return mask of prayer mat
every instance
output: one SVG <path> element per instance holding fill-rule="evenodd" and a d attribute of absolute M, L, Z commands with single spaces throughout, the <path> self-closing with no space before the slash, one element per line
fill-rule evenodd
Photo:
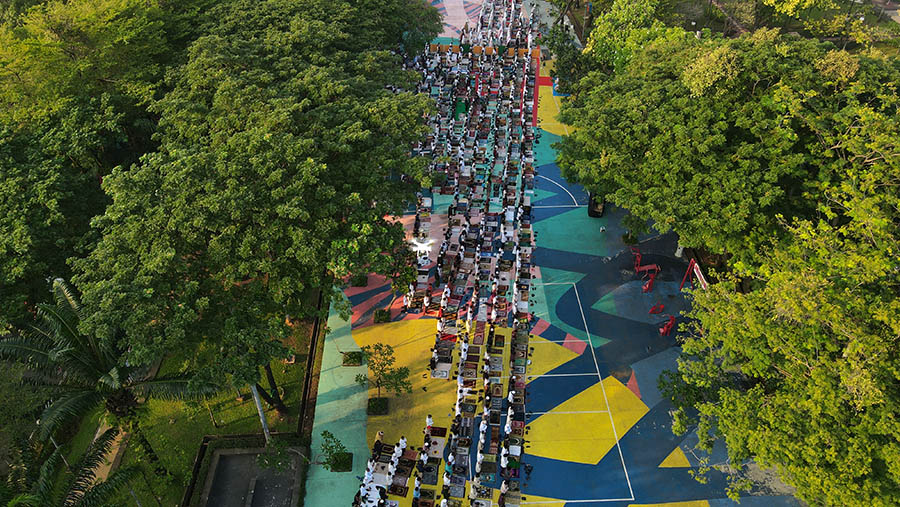
<path fill-rule="evenodd" d="M 432 485 L 437 485 L 438 478 L 441 472 L 439 469 L 440 460 L 429 458 L 428 464 L 425 465 L 423 471 L 421 480 L 423 484 Z"/>
<path fill-rule="evenodd" d="M 454 485 L 450 487 L 450 496 L 457 498 L 464 498 L 466 493 L 465 481 L 463 478 L 463 485 Z"/>

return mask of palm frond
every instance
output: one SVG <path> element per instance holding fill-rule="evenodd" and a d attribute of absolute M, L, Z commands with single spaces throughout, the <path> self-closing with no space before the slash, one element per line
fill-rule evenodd
<path fill-rule="evenodd" d="M 90 490 L 96 479 L 96 471 L 104 462 L 118 433 L 117 429 L 111 427 L 92 442 L 83 455 L 74 466 L 74 476 L 66 495 L 65 504 L 74 504 Z"/>
<path fill-rule="evenodd" d="M 87 365 L 100 364 L 102 370 L 106 366 L 112 366 L 107 364 L 107 358 L 98 345 L 97 341 L 88 335 L 81 334 L 78 330 L 78 318 L 68 309 L 46 304 L 38 304 L 37 312 L 42 321 L 43 327 L 48 327 L 51 332 L 47 333 L 55 342 L 58 349 L 72 349 L 70 356 L 79 360 Z"/>
<path fill-rule="evenodd" d="M 39 305 L 38 313 L 42 315 L 42 324 L 31 327 L 24 336 L 26 340 L 38 343 L 47 348 L 49 352 L 48 359 L 55 364 L 59 366 L 62 374 L 67 377 L 75 377 L 93 382 L 102 373 L 99 368 L 106 366 L 109 361 L 93 359 L 91 350 L 87 349 L 80 338 L 71 336 L 65 331 L 66 326 L 62 324 L 54 325 L 57 319 L 54 315 L 52 308 L 46 312 L 40 308 L 47 305 Z"/>
<path fill-rule="evenodd" d="M 57 306 L 70 308 L 72 312 L 79 321 L 82 317 L 81 312 L 81 304 L 71 287 L 61 278 L 57 278 L 53 280 L 52 289 L 57 305 Z"/>
<path fill-rule="evenodd" d="M 110 505 L 112 500 L 118 492 L 130 482 L 136 478 L 138 474 L 138 470 L 135 466 L 121 467 L 103 482 L 96 485 L 88 490 L 76 505 L 79 507 L 104 507 Z"/>
<path fill-rule="evenodd" d="M 49 366 L 53 362 L 50 356 L 52 349 L 52 345 L 44 340 L 35 339 L 22 335 L 13 335 L 0 340 L 0 359 L 15 361 L 34 367 L 42 368 Z"/>
<path fill-rule="evenodd" d="M 132 389 L 136 396 L 151 399 L 173 400 L 202 399 L 213 396 L 220 391 L 221 387 L 215 384 L 195 379 L 188 375 L 178 374 L 137 381 L 133 384 Z"/>
<path fill-rule="evenodd" d="M 33 489 L 34 494 L 40 501 L 41 505 L 50 505 L 54 503 L 52 498 L 54 489 L 56 472 L 62 460 L 60 449 L 56 449 L 44 462 L 41 466 L 37 480 Z"/>
<path fill-rule="evenodd" d="M 79 344 L 77 326 L 77 318 L 66 309 L 52 304 L 41 303 L 36 306 L 36 312 L 42 327 L 48 328 L 50 332 L 48 334 L 56 340 L 58 345 L 65 347 L 75 347 Z"/>
<path fill-rule="evenodd" d="M 37 495 L 27 494 L 20 494 L 10 500 L 6 503 L 6 507 L 41 507 L 41 502 Z"/>
<path fill-rule="evenodd" d="M 40 423 L 40 439 L 47 440 L 62 424 L 79 419 L 96 406 L 103 402 L 103 396 L 95 390 L 86 388 L 62 393 L 43 411 Z"/>

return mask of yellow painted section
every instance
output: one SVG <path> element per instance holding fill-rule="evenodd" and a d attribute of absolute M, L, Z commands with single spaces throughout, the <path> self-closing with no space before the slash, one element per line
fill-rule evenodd
<path fill-rule="evenodd" d="M 542 497 L 525 493 L 522 496 L 526 498 L 519 505 L 526 505 L 533 504 L 537 507 L 563 507 L 566 505 L 566 501 L 553 498 Z"/>
<path fill-rule="evenodd" d="M 682 449 L 680 447 L 676 447 L 659 465 L 660 468 L 673 468 L 690 467 L 690 463 Z"/>
<path fill-rule="evenodd" d="M 545 76 L 550 77 L 551 71 L 555 69 L 555 60 L 544 60 L 539 63 L 541 64 L 540 71 L 540 76 Z"/>
<path fill-rule="evenodd" d="M 538 376 L 542 375 L 577 357 L 576 353 L 564 347 L 559 343 L 555 343 L 539 336 L 531 335 L 529 344 L 534 348 L 534 352 L 531 357 L 532 363 L 528 368 L 528 383 Z"/>
<path fill-rule="evenodd" d="M 697 500 L 693 501 L 689 501 L 677 502 L 666 503 L 644 504 L 629 504 L 629 507 L 709 507 L 710 503 L 706 500 Z"/>
<path fill-rule="evenodd" d="M 456 376 L 459 355 L 458 348 L 455 354 L 450 380 L 434 379 L 428 374 L 428 360 L 431 356 L 430 349 L 435 345 L 436 319 L 416 319 L 369 326 L 352 331 L 354 339 L 360 347 L 377 343 L 391 345 L 394 349 L 396 361 L 395 367 L 409 367 L 413 392 L 399 396 L 382 391 L 382 395 L 389 398 L 389 414 L 382 416 L 367 416 L 367 441 L 372 444 L 379 430 L 385 431 L 385 442 L 393 444 L 402 436 L 406 436 L 409 447 L 419 449 L 423 441 L 423 432 L 426 416 L 431 413 L 436 426 L 449 428 L 453 415 L 457 387 Z M 511 328 L 496 328 L 496 334 L 507 336 L 504 352 L 504 376 L 510 375 L 508 363 Z M 410 489 L 405 498 L 389 495 L 389 499 L 398 501 L 401 507 L 411 507 L 413 482 L 411 478 L 407 485 Z M 440 493 L 443 474 L 439 474 L 437 486 L 422 485 L 422 489 L 433 489 Z M 377 396 L 376 389 L 369 389 L 369 398 Z M 481 378 L 479 374 L 477 387 L 481 388 Z M 500 492 L 495 491 L 495 502 Z M 474 356 L 470 355 L 468 360 L 475 360 Z M 483 359 L 478 357 L 479 367 Z"/>
<path fill-rule="evenodd" d="M 605 387 L 607 397 L 617 433 L 620 438 L 650 410 L 634 393 L 623 384 L 613 377 L 606 377 L 603 382 Z"/>
<path fill-rule="evenodd" d="M 597 383 L 537 418 L 529 427 L 529 440 L 531 447 L 526 453 L 548 458 L 596 465 L 616 444 L 615 435 L 623 436 L 649 409 L 630 390 L 613 377 L 608 377 L 601 383 Z M 614 433 L 604 396 L 604 388 L 615 427 Z"/>
<path fill-rule="evenodd" d="M 369 326 L 352 332 L 359 347 L 380 342 L 394 347 L 397 367 L 407 366 L 411 372 L 412 393 L 399 396 L 382 391 L 382 396 L 389 397 L 389 413 L 384 416 L 369 416 L 367 420 L 367 440 L 371 445 L 379 430 L 385 431 L 385 442 L 394 443 L 402 436 L 406 436 L 410 446 L 421 447 L 423 439 L 423 430 L 426 417 L 430 412 L 437 426 L 449 426 L 448 412 L 452 410 L 455 399 L 456 381 L 431 379 L 427 374 L 430 349 L 433 345 L 436 326 L 434 319 L 417 319 Z M 375 389 L 370 389 L 369 398 L 378 396 Z"/>
<path fill-rule="evenodd" d="M 559 97 L 553 97 L 552 86 L 539 86 L 538 114 L 541 128 L 553 134 L 562 136 L 569 134 L 569 127 L 556 120 L 559 113 Z"/>
<path fill-rule="evenodd" d="M 370 447 L 380 429 L 385 432 L 385 441 L 392 444 L 397 442 L 401 436 L 406 436 L 409 447 L 420 448 L 423 442 L 423 432 L 426 416 L 432 414 L 436 426 L 449 427 L 456 394 L 456 382 L 431 378 L 427 375 L 428 363 L 435 337 L 436 323 L 435 319 L 418 319 L 374 325 L 353 331 L 353 336 L 358 345 L 363 346 L 380 342 L 394 347 L 397 367 L 407 366 L 411 372 L 412 393 L 399 396 L 382 391 L 382 396 L 389 397 L 389 413 L 383 416 L 368 416 L 366 432 Z M 411 489 L 406 498 L 391 496 L 391 500 L 399 500 L 401 507 L 410 507 L 413 501 Z M 440 491 L 442 481 L 439 474 L 438 486 L 422 486 Z M 369 398 L 377 396 L 375 389 L 370 389 Z M 413 483 L 411 479 L 407 485 L 412 489 Z"/>

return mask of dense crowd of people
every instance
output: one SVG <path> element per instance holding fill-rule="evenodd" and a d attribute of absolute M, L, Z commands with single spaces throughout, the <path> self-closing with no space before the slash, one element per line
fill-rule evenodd
<path fill-rule="evenodd" d="M 432 45 L 413 63 L 424 75 L 418 91 L 434 96 L 439 110 L 429 121 L 432 132 L 412 152 L 432 157 L 431 172 L 444 176 L 439 193 L 452 196 L 445 230 L 431 231 L 432 197 L 419 197 L 412 234 L 424 244 L 435 232 L 442 240 L 434 259 L 428 248 L 420 249 L 419 275 L 403 299 L 407 310 L 436 316 L 435 344 L 427 365 L 432 377 L 457 382 L 457 398 L 446 426 L 435 426 L 431 414 L 425 419 L 423 446 L 415 451 L 403 436 L 396 445 L 386 444 L 380 431 L 354 504 L 368 506 L 385 505 L 389 493 L 406 497 L 412 481 L 413 505 L 446 507 L 460 504 L 492 506 L 493 490 L 500 490 L 499 505 L 518 505 L 522 450 L 524 446 L 526 372 L 528 367 L 529 333 L 533 317 L 528 306 L 532 279 L 531 257 L 536 238 L 531 225 L 531 198 L 534 192 L 535 82 L 538 62 L 534 45 L 535 20 L 523 17 L 521 0 L 485 0 L 476 27 L 463 29 L 459 45 Z M 439 492 L 421 487 L 441 484 Z"/>

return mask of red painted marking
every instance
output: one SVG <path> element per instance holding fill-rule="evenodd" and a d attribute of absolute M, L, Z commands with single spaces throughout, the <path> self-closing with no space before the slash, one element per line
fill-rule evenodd
<path fill-rule="evenodd" d="M 352 308 L 351 322 L 354 329 L 360 326 L 365 326 L 374 323 L 374 312 L 366 316 L 366 313 L 376 307 L 386 295 L 386 293 L 381 292 Z M 361 321 L 365 315 L 366 322 Z M 402 304 L 402 297 L 399 298 Z"/>
<path fill-rule="evenodd" d="M 369 274 L 367 278 L 367 285 L 363 287 L 348 287 L 343 291 L 348 298 L 364 292 L 376 289 L 383 286 L 389 282 L 387 277 L 375 274 Z"/>
<path fill-rule="evenodd" d="M 640 392 L 636 378 L 636 376 L 633 371 L 631 377 L 626 385 L 626 387 L 630 390 L 639 398 L 641 398 Z"/>
<path fill-rule="evenodd" d="M 567 333 L 564 341 L 562 346 L 580 355 L 583 353 L 587 345 L 587 343 L 578 338 L 577 338 L 572 335 Z"/>
<path fill-rule="evenodd" d="M 550 327 L 550 323 L 543 319 L 539 319 L 537 323 L 530 333 L 534 335 L 538 336 L 545 331 Z"/>
<path fill-rule="evenodd" d="M 537 85 L 540 86 L 551 86 L 553 85 L 552 78 L 548 76 L 538 76 L 537 81 Z"/>

